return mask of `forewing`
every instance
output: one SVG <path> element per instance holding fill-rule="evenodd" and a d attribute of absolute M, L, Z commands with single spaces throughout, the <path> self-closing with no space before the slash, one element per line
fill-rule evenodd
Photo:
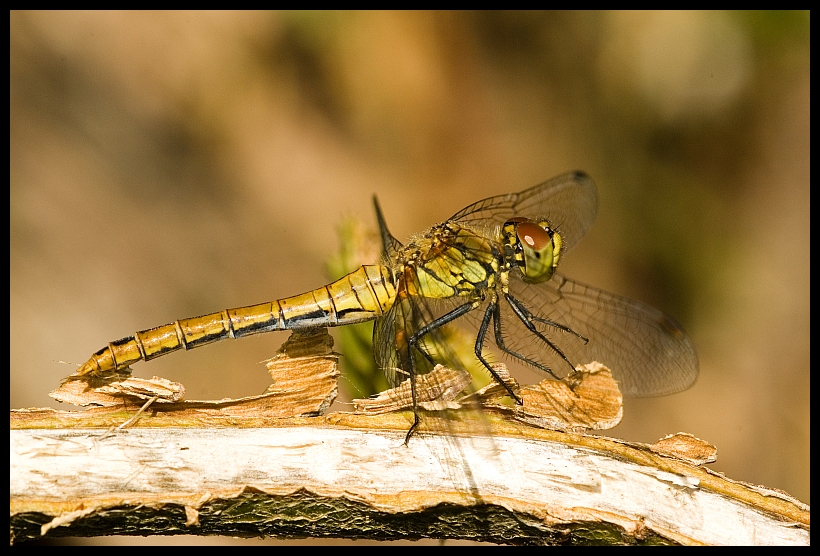
<path fill-rule="evenodd" d="M 392 264 L 404 247 L 401 242 L 396 239 L 389 231 L 379 203 L 377 198 L 374 194 L 373 200 L 379 228 L 379 232 L 382 243 L 382 256 L 386 264 Z"/>
<path fill-rule="evenodd" d="M 510 293 L 536 315 L 567 327 L 590 340 L 586 344 L 571 334 L 539 323 L 538 328 L 560 348 L 574 366 L 597 360 L 611 369 L 625 396 L 638 397 L 665 395 L 685 390 L 694 383 L 698 374 L 698 361 L 692 342 L 680 325 L 660 311 L 642 303 L 582 284 L 558 274 L 544 284 L 527 284 L 517 279 L 510 280 Z M 539 351 L 550 367 L 557 366 L 563 376 L 566 365 L 544 346 L 540 346 Z M 514 325 L 516 339 L 521 344 L 520 326 Z M 508 310 L 504 320 L 516 319 Z"/>
<path fill-rule="evenodd" d="M 595 218 L 597 211 L 597 191 L 593 181 L 584 172 L 575 171 L 560 175 L 521 192 L 491 197 L 470 205 L 457 213 L 451 218 L 483 233 L 488 237 L 495 239 L 501 226 L 512 217 L 525 217 L 533 219 L 546 219 L 561 233 L 564 251 L 570 249 L 585 235 Z"/>

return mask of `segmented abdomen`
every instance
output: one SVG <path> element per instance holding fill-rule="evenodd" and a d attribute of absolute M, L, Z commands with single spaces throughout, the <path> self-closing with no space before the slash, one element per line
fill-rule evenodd
<path fill-rule="evenodd" d="M 389 309 L 395 298 L 395 289 L 390 269 L 377 265 L 367 265 L 328 285 L 300 295 L 257 305 L 228 310 L 174 322 L 166 325 L 138 332 L 134 335 L 111 343 L 93 355 L 73 377 L 122 369 L 141 360 L 147 361 L 180 349 L 190 349 L 220 340 L 277 330 L 288 330 L 320 326 L 335 326 L 367 321 L 376 318 Z"/>

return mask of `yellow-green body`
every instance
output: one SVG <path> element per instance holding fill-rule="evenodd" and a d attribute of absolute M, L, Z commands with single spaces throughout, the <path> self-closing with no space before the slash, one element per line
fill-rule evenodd
<path fill-rule="evenodd" d="M 139 332 L 132 336 L 113 342 L 93 355 L 74 376 L 103 373 L 122 369 L 140 361 L 146 361 L 182 349 L 190 349 L 225 339 L 279 330 L 336 326 L 359 323 L 380 317 L 390 309 L 397 297 L 418 296 L 430 298 L 475 297 L 494 284 L 498 270 L 498 249 L 493 249 L 491 241 L 462 227 L 446 224 L 431 229 L 421 240 L 408 246 L 389 267 L 381 265 L 366 265 L 332 283 L 299 295 L 252 306 L 232 309 L 178 321 Z"/>
<path fill-rule="evenodd" d="M 373 336 L 374 358 L 393 384 L 426 370 L 441 357 L 445 363 L 461 364 L 460 357 L 449 348 L 447 325 L 471 313 L 478 318 L 466 319 L 477 329 L 473 350 L 476 360 L 503 386 L 483 351 L 487 340 L 493 341 L 502 353 L 557 378 L 573 370 L 576 365 L 596 360 L 610 367 L 626 396 L 650 396 L 670 394 L 689 388 L 699 374 L 694 345 L 679 324 L 665 314 L 647 305 L 576 282 L 555 272 L 568 251 L 585 235 L 597 213 L 597 189 L 585 172 L 567 172 L 521 192 L 490 197 L 471 204 L 405 246 L 391 236 L 377 207 L 385 261 L 380 265 L 366 265 L 332 283 L 303 294 L 253 306 L 226 310 L 153 328 L 112 343 L 94 354 L 73 377 L 111 372 L 182 349 L 189 349 L 224 339 L 277 330 L 337 326 L 376 320 Z"/>

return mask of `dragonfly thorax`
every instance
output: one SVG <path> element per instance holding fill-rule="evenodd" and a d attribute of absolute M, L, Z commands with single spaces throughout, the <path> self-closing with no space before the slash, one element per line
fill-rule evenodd
<path fill-rule="evenodd" d="M 398 291 L 406 291 L 407 294 L 430 298 L 477 297 L 481 298 L 486 290 L 493 287 L 496 283 L 502 256 L 491 240 L 468 228 L 450 222 L 431 228 L 425 236 L 408 245 L 400 261 Z"/>
<path fill-rule="evenodd" d="M 540 283 L 549 280 L 557 267 L 561 253 L 562 244 L 561 235 L 550 227 L 549 221 L 536 221 L 520 217 L 516 217 L 507 221 L 502 228 L 502 236 L 506 262 L 520 271 L 525 282 L 532 283 Z"/>

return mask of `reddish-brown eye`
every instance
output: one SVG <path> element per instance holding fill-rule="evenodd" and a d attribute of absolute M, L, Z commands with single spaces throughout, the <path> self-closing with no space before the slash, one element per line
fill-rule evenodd
<path fill-rule="evenodd" d="M 519 240 L 530 248 L 536 251 L 540 251 L 546 248 L 550 243 L 552 239 L 549 233 L 543 228 L 532 222 L 522 222 L 517 225 L 516 230 Z"/>

